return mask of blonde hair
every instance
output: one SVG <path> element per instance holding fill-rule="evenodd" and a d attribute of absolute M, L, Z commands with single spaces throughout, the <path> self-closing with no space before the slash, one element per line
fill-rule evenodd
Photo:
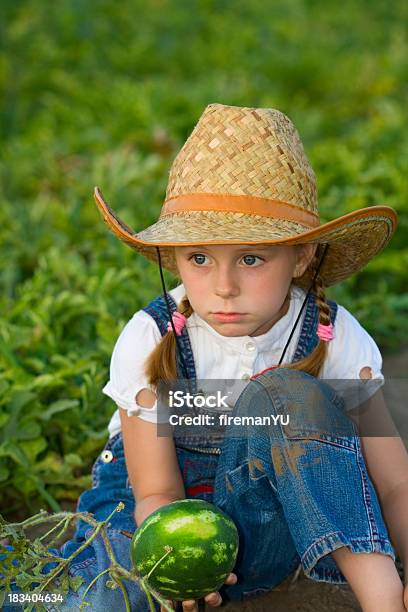
<path fill-rule="evenodd" d="M 169 331 L 162 338 L 158 344 L 149 355 L 145 363 L 145 374 L 149 384 L 156 386 L 159 380 L 170 381 L 177 378 L 176 357 L 176 343 L 173 331 Z M 283 363 L 277 367 L 299 370 L 303 371 L 317 378 L 323 366 L 327 353 L 327 342 L 323 341 L 319 338 L 318 344 L 310 354 L 304 358 L 296 362 L 290 363 Z M 313 282 L 312 291 L 314 293 L 319 314 L 318 322 L 327 325 L 330 323 L 330 307 L 326 300 L 325 291 L 321 277 L 318 274 Z M 193 310 L 187 296 L 185 295 L 178 306 L 176 310 L 188 318 L 193 312 Z M 317 262 L 316 254 L 311 267 Z"/>

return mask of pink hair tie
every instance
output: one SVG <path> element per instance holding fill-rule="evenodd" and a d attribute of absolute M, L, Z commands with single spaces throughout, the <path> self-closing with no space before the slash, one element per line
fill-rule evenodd
<path fill-rule="evenodd" d="M 177 335 L 180 336 L 182 331 L 185 326 L 187 319 L 183 314 L 177 311 L 173 314 L 172 319 L 176 332 Z M 170 321 L 169 320 L 167 327 L 167 331 L 173 331 L 173 329 Z"/>
<path fill-rule="evenodd" d="M 317 332 L 317 336 L 323 341 L 329 341 L 333 339 L 334 337 L 333 332 L 333 328 L 334 330 L 332 323 L 325 325 L 321 323 L 318 324 Z"/>

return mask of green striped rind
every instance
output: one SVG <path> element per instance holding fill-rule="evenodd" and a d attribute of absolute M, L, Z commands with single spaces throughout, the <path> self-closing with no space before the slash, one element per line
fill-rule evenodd
<path fill-rule="evenodd" d="M 147 581 L 165 597 L 177 600 L 198 599 L 208 593 L 219 589 L 228 575 L 234 567 L 238 550 L 238 533 L 234 522 L 222 511 L 214 505 L 199 499 L 178 500 L 160 508 L 151 514 L 140 526 L 133 537 L 131 547 L 131 554 L 134 566 L 140 575 L 146 576 L 159 560 L 166 555 L 153 571 Z M 172 547 L 171 553 L 166 554 L 167 547 Z"/>

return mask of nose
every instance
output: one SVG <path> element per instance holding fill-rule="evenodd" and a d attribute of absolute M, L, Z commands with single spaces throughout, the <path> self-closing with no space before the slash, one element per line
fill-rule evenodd
<path fill-rule="evenodd" d="M 234 274 L 231 269 L 228 265 L 219 266 L 215 272 L 214 289 L 215 294 L 220 297 L 225 298 L 237 296 L 239 293 L 239 285 L 237 280 Z"/>

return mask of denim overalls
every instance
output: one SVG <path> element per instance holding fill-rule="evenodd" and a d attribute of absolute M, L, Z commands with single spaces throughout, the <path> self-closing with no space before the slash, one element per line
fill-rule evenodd
<path fill-rule="evenodd" d="M 205 435 L 198 441 L 187 436 L 174 436 L 178 460 L 185 486 L 186 497 L 202 499 L 214 503 L 233 518 L 239 532 L 239 551 L 234 571 L 238 578 L 237 584 L 221 587 L 220 592 L 224 600 L 242 600 L 270 590 L 281 582 L 301 564 L 306 574 L 313 580 L 341 584 L 347 582 L 329 553 L 345 544 L 354 552 L 378 552 L 395 557 L 373 485 L 367 471 L 355 427 L 343 412 L 341 402 L 331 386 L 303 372 L 284 368 L 267 370 L 251 379 L 235 403 L 233 415 L 247 414 L 256 405 L 257 414 L 290 414 L 290 427 L 272 426 L 262 436 L 230 437 L 228 427 L 219 439 Z M 76 510 L 91 512 L 99 522 L 108 516 L 120 500 L 125 501 L 125 509 L 113 516 L 107 531 L 118 562 L 130 570 L 129 546 L 131 535 L 136 528 L 133 516 L 135 503 L 126 468 L 121 431 L 108 440 L 92 469 L 93 488 L 81 494 Z M 70 575 L 84 577 L 85 581 L 76 594 L 71 590 L 64 605 L 46 609 L 70 611 L 78 609 L 84 590 L 94 577 L 111 564 L 99 535 L 70 565 Z M 309 293 L 305 315 L 293 361 L 303 358 L 315 348 L 317 340 L 318 311 L 314 295 Z M 120 589 L 112 590 L 103 586 L 108 578 L 105 573 L 93 586 L 86 598 L 97 612 L 126 610 Z M 75 537 L 54 553 L 67 558 L 91 535 L 92 528 L 79 520 Z M 161 295 L 143 309 L 154 318 L 162 334 L 167 330 L 168 315 L 164 299 Z M 148 611 L 146 596 L 137 584 L 125 581 L 132 609 Z M 185 327 L 180 338 L 189 378 L 196 378 L 193 354 Z M 327 428 L 322 430 L 307 424 L 305 416 L 311 406 L 325 416 Z M 337 312 L 337 303 L 329 301 L 333 325 Z M 168 293 L 173 312 L 177 306 Z M 178 374 L 183 379 L 181 365 L 178 361 Z"/>

